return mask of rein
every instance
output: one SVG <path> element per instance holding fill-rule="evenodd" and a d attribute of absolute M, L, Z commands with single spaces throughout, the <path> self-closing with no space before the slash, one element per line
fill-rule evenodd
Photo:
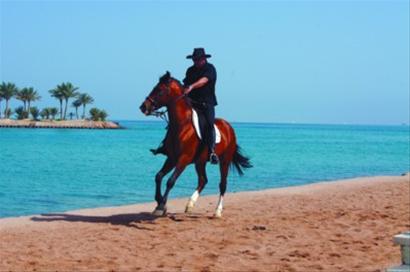
<path fill-rule="evenodd" d="M 169 123 L 169 119 L 167 115 L 168 110 L 161 111 L 157 110 L 153 110 L 149 115 L 161 118 L 163 120 L 168 124 Z M 186 94 L 183 94 L 179 96 L 174 100 L 170 103 L 175 103 L 182 98 L 186 97 Z M 148 96 L 147 99 L 154 105 L 158 104 L 155 101 L 155 100 Z"/>
<path fill-rule="evenodd" d="M 167 122 L 168 123 L 169 123 L 167 115 L 167 112 L 169 111 L 166 110 L 162 111 L 154 111 L 147 115 L 158 117 Z"/>

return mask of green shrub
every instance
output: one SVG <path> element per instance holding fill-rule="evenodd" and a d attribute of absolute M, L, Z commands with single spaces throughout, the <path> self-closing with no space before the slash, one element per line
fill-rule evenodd
<path fill-rule="evenodd" d="M 23 106 L 21 106 L 15 109 L 15 113 L 17 117 L 18 120 L 20 120 L 28 118 L 28 112 L 24 110 Z"/>
<path fill-rule="evenodd" d="M 40 112 L 38 108 L 36 107 L 32 107 L 30 108 L 30 112 L 32 116 L 32 117 L 34 120 L 38 120 L 38 119 Z"/>
<path fill-rule="evenodd" d="M 57 108 L 53 107 L 52 108 L 48 108 L 50 114 L 53 120 L 55 119 L 55 117 L 58 113 L 59 112 Z"/>
<path fill-rule="evenodd" d="M 101 110 L 97 108 L 91 108 L 89 112 L 91 117 L 91 120 L 96 121 L 105 121 L 108 115 L 104 110 Z"/>
<path fill-rule="evenodd" d="M 43 120 L 48 119 L 49 119 L 50 115 L 49 108 L 44 108 L 40 113 L 40 115 Z"/>

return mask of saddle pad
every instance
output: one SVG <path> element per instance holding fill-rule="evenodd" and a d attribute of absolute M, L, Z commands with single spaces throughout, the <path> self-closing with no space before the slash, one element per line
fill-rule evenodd
<path fill-rule="evenodd" d="M 192 119 L 194 127 L 199 138 L 202 139 L 201 133 L 200 131 L 199 120 L 197 112 L 193 109 L 192 110 Z M 216 144 L 220 143 L 221 139 L 221 135 L 219 130 L 217 126 L 214 123 L 215 135 L 215 142 Z"/>

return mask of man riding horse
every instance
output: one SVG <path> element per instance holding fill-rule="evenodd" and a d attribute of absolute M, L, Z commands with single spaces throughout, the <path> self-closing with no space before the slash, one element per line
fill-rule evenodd
<path fill-rule="evenodd" d="M 252 166 L 249 158 L 243 155 L 237 141 L 234 129 L 226 120 L 218 118 L 214 121 L 219 131 L 218 144 L 213 150 L 214 142 L 208 142 L 209 150 L 205 149 L 196 132 L 196 127 L 193 123 L 195 112 L 191 109 L 194 105 L 191 100 L 195 99 L 200 111 L 204 112 L 208 119 L 213 122 L 216 100 L 214 94 L 214 87 L 216 79 L 215 69 L 206 62 L 206 58 L 211 56 L 205 54 L 204 49 L 195 49 L 193 55 L 187 56 L 194 60 L 195 65 L 189 68 L 184 82 L 189 86 L 184 86 L 167 72 L 162 76 L 140 106 L 140 111 L 147 116 L 156 114 L 160 108 L 165 107 L 168 113 L 169 120 L 167 134 L 162 152 L 166 154 L 166 159 L 161 168 L 155 176 L 155 198 L 157 205 L 153 214 L 159 216 L 166 215 L 169 194 L 179 177 L 189 164 L 194 164 L 198 179 L 198 184 L 195 191 L 189 199 L 186 208 L 186 212 L 191 212 L 201 193 L 208 181 L 206 171 L 206 165 L 209 160 L 209 152 L 211 152 L 211 160 L 219 160 L 220 179 L 219 188 L 220 193 L 218 203 L 214 213 L 216 217 L 222 217 L 224 195 L 227 187 L 229 169 L 236 169 L 240 176 L 244 174 L 243 170 Z M 162 181 L 172 170 L 172 174 L 168 178 L 164 195 L 162 193 Z M 210 89 L 204 88 L 209 83 Z"/>
<path fill-rule="evenodd" d="M 194 64 L 187 69 L 185 78 L 183 81 L 185 88 L 184 92 L 192 101 L 192 106 L 196 109 L 198 113 L 202 115 L 206 121 L 205 124 L 205 128 L 204 143 L 208 146 L 209 152 L 209 159 L 212 164 L 217 164 L 219 161 L 217 154 L 215 152 L 215 132 L 214 128 L 215 118 L 215 106 L 217 105 L 217 101 L 215 93 L 215 87 L 217 76 L 215 67 L 206 60 L 212 56 L 205 53 L 204 48 L 195 48 L 192 55 L 188 55 L 186 59 L 192 59 Z M 167 135 L 160 145 L 156 150 L 151 149 L 151 153 L 156 154 L 161 153 L 166 155 L 166 151 L 164 143 L 169 134 L 167 130 Z"/>

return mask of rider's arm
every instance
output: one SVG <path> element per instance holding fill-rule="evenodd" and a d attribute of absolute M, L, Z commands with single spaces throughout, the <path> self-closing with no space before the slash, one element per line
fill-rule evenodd
<path fill-rule="evenodd" d="M 212 82 L 216 81 L 216 72 L 215 68 L 211 65 L 207 65 L 205 68 L 205 70 L 202 77 L 198 80 L 186 88 L 185 91 L 186 94 L 190 92 L 194 89 L 200 88 L 207 84 L 208 82 Z"/>
<path fill-rule="evenodd" d="M 207 77 L 203 77 L 201 78 L 197 81 L 189 86 L 188 87 L 186 92 L 188 93 L 194 89 L 195 89 L 199 88 L 203 86 L 207 83 L 208 83 L 209 79 Z"/>

